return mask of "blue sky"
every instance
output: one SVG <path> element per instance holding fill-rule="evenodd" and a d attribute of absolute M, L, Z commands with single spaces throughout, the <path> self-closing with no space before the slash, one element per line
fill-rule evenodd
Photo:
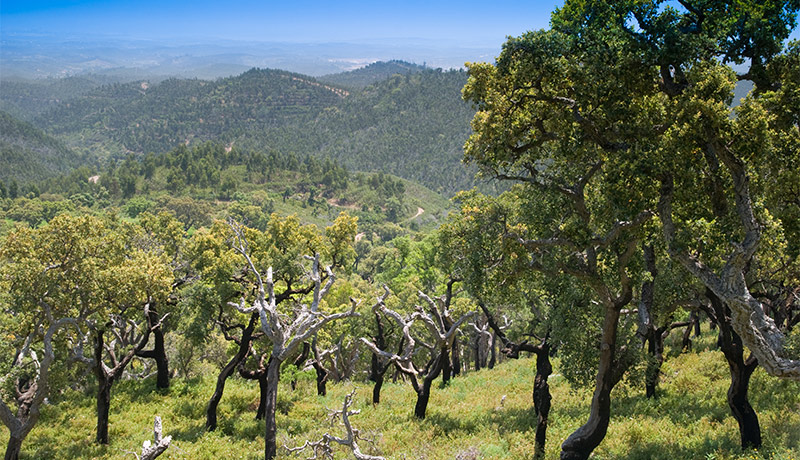
<path fill-rule="evenodd" d="M 261 42 L 327 43 L 338 42 L 385 44 L 404 41 L 409 43 L 416 39 L 425 46 L 468 47 L 499 49 L 507 36 L 517 36 L 528 30 L 548 27 L 550 13 L 564 0 L 417 0 L 405 1 L 361 0 L 91 0 L 0 0 L 0 30 L 4 34 L 48 34 L 68 38 L 84 36 L 95 38 L 107 36 L 124 39 L 144 39 L 156 42 L 177 41 L 187 44 L 223 40 Z M 800 29 L 795 29 L 791 38 L 800 40 Z"/>
<path fill-rule="evenodd" d="M 507 36 L 519 35 L 527 30 L 547 27 L 550 13 L 561 1 L 484 0 L 440 1 L 401 1 L 397 2 L 353 0 L 333 1 L 309 0 L 262 1 L 254 0 L 134 0 L 1 0 L 0 5 L 0 25 L 6 34 L 24 32 L 111 35 L 121 38 L 166 39 L 221 39 L 259 41 L 311 42 L 360 41 L 403 38 L 457 42 L 463 45 L 499 47 Z"/>

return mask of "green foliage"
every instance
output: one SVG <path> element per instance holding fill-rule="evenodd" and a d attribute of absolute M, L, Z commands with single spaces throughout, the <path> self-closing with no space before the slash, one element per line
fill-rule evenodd
<path fill-rule="evenodd" d="M 384 171 L 419 182 L 436 191 L 449 195 L 474 184 L 473 172 L 460 165 L 461 147 L 468 134 L 469 120 L 474 114 L 468 105 L 459 100 L 460 89 L 466 81 L 466 73 L 458 71 L 424 70 L 420 72 L 401 75 L 394 75 L 346 98 L 337 106 L 323 112 L 309 125 L 297 131 L 304 139 L 291 139 L 292 145 L 302 145 L 306 151 L 315 151 L 325 157 L 333 158 L 349 168 L 361 171 Z"/>
<path fill-rule="evenodd" d="M 173 146 L 190 139 L 203 141 L 214 139 L 231 141 L 243 133 L 279 128 L 312 116 L 324 107 L 334 104 L 340 96 L 332 89 L 319 84 L 312 77 L 276 70 L 253 69 L 239 76 L 212 81 L 170 79 L 156 84 L 141 82 L 108 85 L 93 90 L 85 96 L 40 115 L 36 120 L 39 125 L 48 126 L 52 132 L 70 137 L 82 134 L 101 139 L 101 143 L 109 146 L 118 145 L 129 152 L 162 152 Z"/>

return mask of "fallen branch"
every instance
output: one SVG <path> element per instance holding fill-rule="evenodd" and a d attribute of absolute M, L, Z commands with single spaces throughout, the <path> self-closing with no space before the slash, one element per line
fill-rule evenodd
<path fill-rule="evenodd" d="M 349 447 L 353 452 L 354 456 L 357 460 L 385 460 L 385 457 L 368 455 L 361 452 L 357 442 L 359 440 L 365 440 L 360 435 L 359 430 L 353 428 L 350 422 L 349 417 L 360 413 L 360 410 L 349 410 L 355 391 L 354 389 L 350 394 L 346 395 L 343 404 L 342 410 L 330 411 L 330 415 L 332 422 L 337 418 L 341 416 L 341 420 L 345 427 L 346 431 L 346 437 L 340 438 L 331 435 L 327 433 L 317 442 L 306 441 L 302 446 L 291 448 L 284 446 L 289 453 L 299 453 L 310 447 L 313 452 L 313 456 L 307 458 L 308 460 L 324 458 L 325 459 L 333 460 L 333 449 L 330 442 L 333 442 Z"/>
<path fill-rule="evenodd" d="M 154 441 L 153 445 L 149 440 L 143 442 L 141 456 L 134 453 L 132 454 L 139 460 L 153 460 L 162 454 L 169 447 L 172 437 L 168 436 L 162 438 L 162 425 L 160 417 L 156 415 L 154 422 Z"/>

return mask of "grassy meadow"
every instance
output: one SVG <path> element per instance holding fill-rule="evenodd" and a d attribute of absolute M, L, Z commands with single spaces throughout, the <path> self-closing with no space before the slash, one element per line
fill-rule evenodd
<path fill-rule="evenodd" d="M 287 380 L 281 383 L 278 409 L 279 443 L 292 447 L 320 438 L 325 431 L 341 437 L 345 430 L 340 424 L 330 425 L 327 408 L 340 409 L 344 396 L 355 388 L 354 406 L 362 411 L 350 420 L 374 446 L 362 440 L 362 451 L 395 459 L 419 460 L 526 459 L 532 458 L 535 419 L 531 399 L 534 359 L 504 361 L 494 368 L 468 373 L 453 380 L 445 389 L 435 384 L 425 421 L 413 418 L 415 395 L 409 383 L 385 383 L 380 404 L 372 407 L 370 383 L 328 384 L 328 397 L 317 397 L 311 374 L 301 374 L 297 389 L 292 393 Z M 753 459 L 800 460 L 800 383 L 777 380 L 757 369 L 750 386 L 750 399 L 760 419 L 765 446 L 759 451 L 741 452 L 737 426 L 727 407 L 728 368 L 721 353 L 710 349 L 711 335 L 694 344 L 699 351 L 678 355 L 672 351 L 664 365 L 659 399 L 646 399 L 642 384 L 623 380 L 614 391 L 612 422 L 605 440 L 594 453 L 594 459 Z M 187 380 L 175 379 L 167 392 L 156 392 L 154 380 L 120 382 L 114 387 L 110 423 L 110 446 L 94 444 L 95 403 L 91 393 L 74 392 L 58 397 L 58 402 L 44 408 L 40 422 L 24 442 L 22 459 L 132 459 L 145 439 L 151 439 L 153 415 L 162 416 L 165 435 L 173 435 L 173 444 L 160 459 L 263 459 L 263 422 L 253 420 L 258 399 L 257 383 L 231 378 L 219 409 L 219 428 L 210 434 L 204 430 L 204 407 L 213 390 L 216 375 L 210 373 L 204 377 Z M 553 396 L 546 459 L 558 459 L 560 443 L 587 418 L 591 391 L 571 388 L 559 373 L 558 359 L 550 383 Z M 339 448 L 335 458 L 353 458 L 350 452 Z M 278 458 L 307 458 L 310 454 L 290 456 L 282 449 Z M 3 428 L 0 434 L 7 440 L 8 432 Z"/>

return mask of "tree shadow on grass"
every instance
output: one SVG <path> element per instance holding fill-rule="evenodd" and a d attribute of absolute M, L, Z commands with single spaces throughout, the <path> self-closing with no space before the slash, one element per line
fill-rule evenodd
<path fill-rule="evenodd" d="M 655 398 L 648 398 L 643 394 L 624 394 L 615 396 L 612 401 L 612 417 L 645 416 L 656 418 L 668 417 L 673 423 L 682 424 L 698 421 L 704 418 L 709 418 L 719 422 L 731 415 L 724 394 L 714 398 L 702 398 L 692 394 L 687 394 L 682 396 L 674 395 L 662 395 Z"/>
<path fill-rule="evenodd" d="M 436 411 L 427 413 L 425 420 L 420 421 L 412 416 L 410 417 L 420 423 L 433 425 L 444 434 L 451 435 L 458 433 L 472 434 L 478 431 L 482 427 L 484 423 L 476 417 L 465 418 L 452 416 L 446 413 Z"/>
<path fill-rule="evenodd" d="M 629 448 L 624 454 L 623 458 L 630 460 L 663 460 L 686 459 L 701 459 L 708 458 L 708 455 L 720 452 L 726 452 L 730 454 L 737 454 L 741 452 L 735 441 L 726 435 L 722 435 L 717 438 L 705 438 L 702 443 L 690 446 L 684 446 L 667 442 L 663 439 L 655 441 L 629 441 Z"/>
<path fill-rule="evenodd" d="M 525 409 L 519 408 L 510 408 L 493 411 L 489 417 L 492 422 L 498 426 L 498 431 L 502 434 L 512 432 L 527 432 L 535 429 L 537 418 L 536 413 L 533 406 Z"/>
<path fill-rule="evenodd" d="M 204 435 L 206 431 L 204 422 L 199 422 L 181 428 L 176 430 L 168 430 L 167 434 L 171 435 L 175 441 L 194 443 Z"/>
<path fill-rule="evenodd" d="M 37 439 L 37 444 L 41 446 L 34 451 L 26 450 L 25 442 L 23 444 L 20 459 L 24 460 L 45 459 L 67 459 L 100 458 L 105 456 L 109 450 L 108 446 L 98 444 L 94 442 L 82 442 L 64 443 L 63 440 L 57 440 L 50 437 L 41 437 Z"/>

